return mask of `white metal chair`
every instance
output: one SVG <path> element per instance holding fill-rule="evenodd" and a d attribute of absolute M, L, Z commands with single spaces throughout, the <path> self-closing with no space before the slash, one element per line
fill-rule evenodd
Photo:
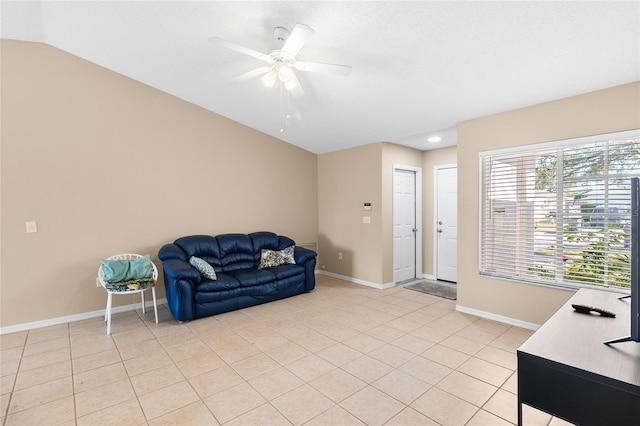
<path fill-rule="evenodd" d="M 111 321 L 112 297 L 114 294 L 125 295 L 140 293 L 142 300 L 142 309 L 143 313 L 146 313 L 144 296 L 144 292 L 150 289 L 152 290 L 153 303 L 156 325 L 158 322 L 158 316 L 157 309 L 155 285 L 150 285 L 150 286 L 142 289 L 122 291 L 114 291 L 109 289 L 104 279 L 104 271 L 102 262 L 98 270 L 98 280 L 99 282 L 107 292 L 108 296 L 105 314 L 105 320 L 107 323 L 107 335 L 109 335 L 111 331 Z M 144 256 L 137 254 L 130 253 L 126 254 L 118 254 L 105 259 L 108 260 L 128 260 L 140 258 Z M 158 281 L 158 271 L 156 265 L 151 261 L 153 284 Z"/>

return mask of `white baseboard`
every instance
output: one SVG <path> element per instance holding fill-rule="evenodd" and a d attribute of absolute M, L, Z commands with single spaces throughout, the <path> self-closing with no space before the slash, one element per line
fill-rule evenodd
<path fill-rule="evenodd" d="M 395 286 L 395 283 L 391 283 L 379 284 L 366 281 L 342 275 L 320 270 L 318 273 L 324 275 L 353 283 L 370 287 L 383 290 L 384 289 L 390 288 Z"/>
<path fill-rule="evenodd" d="M 19 324 L 0 328 L 0 335 L 17 332 L 40 328 L 71 322 L 79 321 L 97 317 L 104 317 L 105 313 L 105 309 L 101 310 L 72 315 L 27 323 Z M 112 314 L 135 310 L 140 308 L 140 302 L 128 305 L 120 306 L 112 308 Z M 153 301 L 145 300 L 145 307 L 153 309 Z M 157 299 L 157 305 L 159 306 L 167 303 L 166 297 L 163 299 Z"/>
<path fill-rule="evenodd" d="M 436 275 L 426 274 L 422 274 L 422 278 L 435 281 L 436 280 L 437 280 L 435 276 Z"/>
<path fill-rule="evenodd" d="M 531 330 L 536 330 L 541 326 L 538 324 L 531 323 L 508 317 L 503 316 L 488 312 L 466 307 L 462 306 L 458 304 L 456 307 L 456 311 L 463 313 L 469 314 L 483 318 L 506 324 L 515 326 Z"/>

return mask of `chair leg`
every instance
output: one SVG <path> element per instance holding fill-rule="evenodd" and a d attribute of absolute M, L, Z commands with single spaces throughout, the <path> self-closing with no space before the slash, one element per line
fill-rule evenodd
<path fill-rule="evenodd" d="M 155 323 L 158 324 L 158 317 L 157 308 L 156 297 L 156 293 L 155 286 L 153 286 L 152 289 L 153 304 L 155 316 Z"/>
<path fill-rule="evenodd" d="M 104 321 L 106 322 L 108 318 L 107 317 L 109 309 L 109 298 L 112 296 L 107 292 L 108 295 L 107 302 L 105 310 Z"/>
<path fill-rule="evenodd" d="M 112 294 L 108 291 L 108 296 L 106 312 L 107 322 L 107 335 L 110 335 L 111 331 L 111 318 L 112 298 Z"/>
<path fill-rule="evenodd" d="M 145 306 L 145 299 L 144 295 L 145 291 L 143 291 L 139 294 L 141 294 L 142 306 L 142 310 L 143 314 L 146 313 Z"/>

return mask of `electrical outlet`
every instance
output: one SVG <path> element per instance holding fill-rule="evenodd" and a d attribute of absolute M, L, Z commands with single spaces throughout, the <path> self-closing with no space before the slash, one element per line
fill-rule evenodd
<path fill-rule="evenodd" d="M 338 252 L 338 260 L 343 260 L 343 254 L 342 252 Z"/>

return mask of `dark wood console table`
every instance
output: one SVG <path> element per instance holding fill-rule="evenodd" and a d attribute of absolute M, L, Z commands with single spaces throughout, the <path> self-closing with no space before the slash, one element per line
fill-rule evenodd
<path fill-rule="evenodd" d="M 523 403 L 578 425 L 640 425 L 640 342 L 626 342 L 607 346 L 603 342 L 630 335 L 630 299 L 618 300 L 619 294 L 595 290 L 581 289 L 517 350 L 518 369 L 518 424 L 522 426 L 522 407 Z M 616 318 L 601 317 L 597 314 L 586 315 L 575 312 L 572 303 L 582 304 L 602 308 L 616 313 Z"/>

